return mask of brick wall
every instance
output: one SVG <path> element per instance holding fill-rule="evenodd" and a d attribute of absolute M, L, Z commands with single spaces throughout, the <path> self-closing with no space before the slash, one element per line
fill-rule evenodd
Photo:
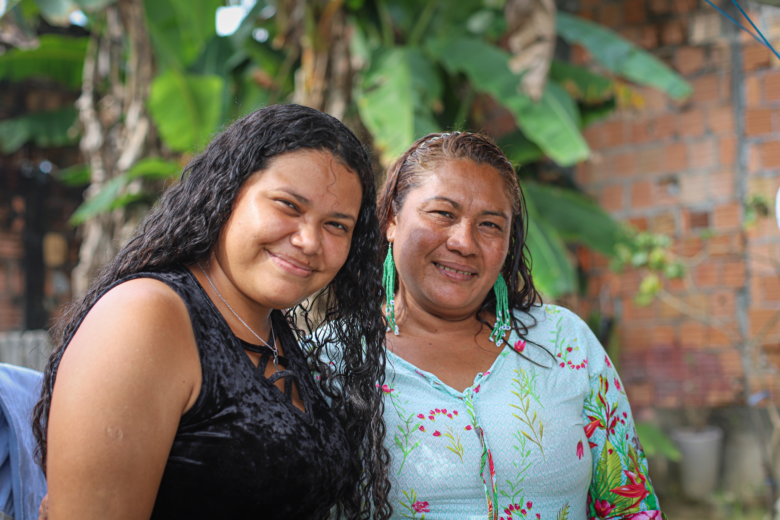
<path fill-rule="evenodd" d="M 27 329 L 30 325 L 30 304 L 28 290 L 28 275 L 42 278 L 43 292 L 35 303 L 42 312 L 47 323 L 60 312 L 62 304 L 70 298 L 69 278 L 78 258 L 78 239 L 75 230 L 66 221 L 81 201 L 83 188 L 69 188 L 59 183 L 53 175 L 45 175 L 38 169 L 42 161 L 50 161 L 56 167 L 64 168 L 80 162 L 78 147 L 39 149 L 27 144 L 12 155 L 0 155 L 0 332 Z M 19 116 L 27 112 L 52 109 L 73 104 L 76 95 L 49 85 L 31 82 L 26 84 L 10 84 L 3 82 L 0 86 L 0 119 Z M 28 259 L 29 249 L 25 241 L 36 240 L 41 241 L 46 235 L 66 244 L 64 262 L 56 265 L 43 265 L 36 272 L 32 272 L 36 263 Z M 30 201 L 41 208 L 38 215 L 30 215 Z M 34 219 L 40 228 L 31 233 L 30 224 Z"/>
<path fill-rule="evenodd" d="M 592 160 L 577 167 L 575 180 L 615 216 L 645 230 L 670 235 L 674 241 L 674 251 L 692 263 L 688 282 L 667 282 L 665 288 L 675 299 L 640 308 L 633 301 L 640 279 L 640 273 L 611 274 L 602 258 L 586 257 L 592 278 L 588 290 L 592 296 L 607 295 L 604 311 L 619 316 L 621 372 L 636 406 L 653 405 L 663 407 L 718 405 L 742 403 L 746 383 L 750 391 L 779 386 L 777 374 L 745 372 L 737 345 L 746 338 L 755 337 L 780 308 L 780 273 L 770 263 L 780 261 L 780 233 L 773 217 L 746 229 L 743 202 L 751 194 L 764 193 L 773 204 L 780 181 L 780 63 L 748 36 L 736 35 L 725 19 L 701 0 L 625 0 L 608 2 L 583 0 L 580 14 L 613 28 L 666 62 L 690 81 L 695 91 L 691 98 L 678 104 L 652 90 L 638 89 L 645 101 L 642 108 L 624 109 L 588 129 L 585 136 L 595 152 Z M 780 321 L 761 342 L 755 365 L 763 368 L 780 366 Z M 775 38 L 780 37 L 780 9 L 764 8 L 754 15 Z M 575 48 L 572 56 L 582 64 L 589 61 L 586 51 Z M 691 317 L 702 316 L 711 326 Z"/>

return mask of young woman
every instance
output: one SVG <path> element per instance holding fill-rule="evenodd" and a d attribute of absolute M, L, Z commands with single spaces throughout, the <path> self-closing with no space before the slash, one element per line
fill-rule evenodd
<path fill-rule="evenodd" d="M 391 501 L 395 518 L 458 519 L 646 519 L 662 517 L 647 471 L 647 465 L 634 427 L 627 397 L 605 351 L 583 321 L 564 308 L 541 304 L 533 283 L 525 244 L 527 223 L 523 198 L 514 169 L 500 150 L 486 137 L 471 133 L 431 134 L 417 141 L 390 169 L 379 202 L 380 227 L 386 240 L 385 285 L 389 331 L 387 336 L 388 366 L 385 385 L 387 445 L 391 453 Z"/>
<path fill-rule="evenodd" d="M 355 136 L 338 120 L 307 107 L 287 105 L 266 107 L 233 124 L 188 165 L 180 182 L 166 192 L 135 236 L 106 267 L 83 299 L 74 304 L 60 323 L 61 339 L 46 368 L 44 389 L 35 414 L 35 431 L 49 483 L 49 519 L 223 518 L 320 519 L 335 505 L 348 518 L 378 517 L 388 517 L 386 463 L 381 391 L 373 384 L 384 377 L 384 326 L 378 295 L 380 291 L 375 191 L 369 158 Z M 327 286 L 327 317 L 345 323 L 306 354 L 298 347 L 292 309 L 302 301 Z M 338 344 L 345 362 L 339 372 L 329 371 L 320 382 L 327 388 L 332 405 L 327 405 L 309 371 L 319 366 L 319 347 Z"/>

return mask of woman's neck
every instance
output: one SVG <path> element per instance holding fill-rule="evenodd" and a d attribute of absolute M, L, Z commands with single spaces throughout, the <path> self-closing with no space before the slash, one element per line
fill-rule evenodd
<path fill-rule="evenodd" d="M 396 321 L 400 330 L 405 334 L 415 335 L 424 334 L 435 334 L 444 331 L 450 334 L 476 334 L 483 325 L 478 318 L 478 309 L 466 310 L 461 312 L 441 313 L 420 304 L 400 290 L 395 299 L 396 310 Z"/>
<path fill-rule="evenodd" d="M 269 337 L 271 328 L 270 316 L 273 309 L 263 306 L 251 299 L 238 289 L 213 256 L 209 261 L 196 263 L 188 266 L 215 305 L 229 325 L 232 331 L 240 338 L 251 343 L 258 343 L 255 333 L 265 340 Z"/>

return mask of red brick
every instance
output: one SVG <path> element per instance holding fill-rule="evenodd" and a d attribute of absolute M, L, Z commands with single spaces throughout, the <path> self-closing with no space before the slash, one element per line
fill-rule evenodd
<path fill-rule="evenodd" d="M 775 101 L 780 99 L 780 72 L 768 72 L 764 78 L 764 98 L 768 101 Z"/>
<path fill-rule="evenodd" d="M 689 145 L 689 156 L 690 166 L 693 168 L 697 168 L 709 166 L 715 164 L 717 157 L 717 152 L 715 148 L 715 139 L 707 139 Z"/>
<path fill-rule="evenodd" d="M 602 4 L 600 8 L 598 18 L 600 23 L 608 27 L 615 28 L 621 24 L 622 13 L 621 12 L 620 5 L 616 4 Z"/>
<path fill-rule="evenodd" d="M 694 89 L 693 100 L 696 103 L 706 103 L 716 101 L 719 99 L 719 88 L 720 80 L 719 76 L 715 74 L 711 74 L 699 78 L 693 81 L 692 85 Z"/>
<path fill-rule="evenodd" d="M 640 33 L 640 40 L 639 45 L 645 49 L 653 49 L 658 46 L 658 32 L 656 26 L 648 25 L 641 28 Z"/>
<path fill-rule="evenodd" d="M 633 297 L 628 297 L 623 300 L 622 306 L 624 318 L 626 322 L 634 322 L 640 320 L 652 320 L 655 316 L 654 305 L 642 306 L 639 305 L 634 302 Z"/>
<path fill-rule="evenodd" d="M 772 111 L 768 109 L 747 109 L 745 117 L 745 132 L 747 136 L 752 136 L 770 133 L 772 130 Z"/>
<path fill-rule="evenodd" d="M 626 323 L 620 327 L 621 347 L 626 349 L 628 351 L 641 351 L 647 349 L 650 345 L 651 331 L 653 327 L 643 326 L 638 326 Z"/>
<path fill-rule="evenodd" d="M 652 330 L 652 346 L 672 346 L 676 345 L 676 329 L 672 326 L 655 326 Z"/>
<path fill-rule="evenodd" d="M 592 61 L 592 57 L 588 51 L 583 47 L 576 44 L 572 46 L 572 61 L 574 64 L 581 65 L 587 64 Z"/>
<path fill-rule="evenodd" d="M 757 107 L 761 105 L 761 94 L 759 78 L 755 76 L 750 76 L 744 80 L 744 84 L 747 107 Z"/>
<path fill-rule="evenodd" d="M 625 131 L 623 121 L 619 120 L 602 124 L 602 143 L 604 147 L 613 147 L 621 145 L 625 142 Z"/>
<path fill-rule="evenodd" d="M 624 210 L 624 190 L 622 185 L 610 185 L 602 188 L 601 194 L 599 198 L 600 205 L 608 212 L 618 212 Z"/>
<path fill-rule="evenodd" d="M 695 204 L 703 202 L 707 200 L 706 187 L 706 180 L 704 175 L 699 173 L 687 173 L 680 176 L 680 200 L 685 204 Z"/>
<path fill-rule="evenodd" d="M 699 47 L 681 47 L 674 53 L 674 65 L 678 72 L 686 76 L 693 74 L 701 69 L 705 61 L 705 54 L 703 49 Z"/>
<path fill-rule="evenodd" d="M 651 207 L 653 204 L 652 183 L 645 181 L 641 181 L 639 182 L 635 182 L 631 187 L 631 209 L 641 209 Z"/>
<path fill-rule="evenodd" d="M 636 159 L 638 171 L 643 174 L 651 174 L 656 173 L 662 170 L 662 159 L 663 161 L 662 153 L 660 148 L 653 148 L 639 151 Z"/>
<path fill-rule="evenodd" d="M 665 114 L 656 118 L 654 122 L 654 134 L 657 139 L 663 139 L 673 135 L 675 131 L 675 116 L 672 114 Z"/>
<path fill-rule="evenodd" d="M 732 137 L 727 137 L 720 139 L 718 147 L 720 154 L 720 163 L 723 165 L 733 165 L 736 160 L 736 140 Z"/>
<path fill-rule="evenodd" d="M 747 71 L 757 70 L 756 69 L 768 67 L 770 63 L 770 57 L 771 55 L 769 49 L 762 45 L 756 44 L 743 47 L 743 69 Z"/>
<path fill-rule="evenodd" d="M 777 310 L 753 308 L 749 309 L 750 331 L 750 336 L 757 336 L 772 320 L 775 323 L 769 328 L 769 332 L 765 338 L 765 339 L 770 340 L 777 337 L 780 332 L 780 321 L 776 319 Z"/>
<path fill-rule="evenodd" d="M 710 294 L 708 300 L 708 306 L 709 312 L 714 316 L 727 318 L 736 316 L 736 295 L 734 291 L 717 291 L 717 292 Z"/>
<path fill-rule="evenodd" d="M 680 114 L 678 126 L 680 135 L 688 137 L 701 135 L 704 131 L 704 124 L 702 111 L 698 109 L 693 109 Z"/>
<path fill-rule="evenodd" d="M 680 326 L 680 344 L 685 348 L 704 348 L 706 341 L 706 328 L 701 322 L 690 320 L 685 320 Z"/>
<path fill-rule="evenodd" d="M 714 229 L 721 231 L 735 230 L 740 228 L 741 222 L 741 205 L 736 203 L 732 203 L 716 206 L 713 211 L 713 225 Z"/>
<path fill-rule="evenodd" d="M 725 331 L 711 326 L 708 331 L 707 342 L 710 347 L 722 347 L 733 346 L 734 342 L 730 336 Z M 729 374 L 733 371 L 730 366 L 729 368 L 724 370 Z M 736 329 L 736 327 L 732 327 L 732 329 Z"/>
<path fill-rule="evenodd" d="M 708 125 L 710 130 L 714 133 L 720 133 L 734 130 L 734 114 L 733 107 L 727 105 L 725 106 L 709 108 L 708 113 Z"/>
<path fill-rule="evenodd" d="M 712 262 L 705 262 L 696 267 L 694 271 L 694 279 L 698 287 L 713 287 L 719 284 L 718 273 L 718 265 Z"/>
<path fill-rule="evenodd" d="M 21 259 L 24 255 L 24 251 L 21 236 L 14 234 L 0 232 L 0 258 L 15 259 Z"/>
<path fill-rule="evenodd" d="M 628 224 L 638 230 L 642 231 L 646 231 L 648 228 L 648 223 L 646 218 L 642 217 L 632 217 L 627 220 Z"/>
<path fill-rule="evenodd" d="M 679 45 L 683 43 L 685 39 L 685 25 L 684 20 L 673 20 L 663 24 L 661 31 L 661 40 L 664 45 Z"/>
<path fill-rule="evenodd" d="M 588 127 L 582 132 L 583 136 L 590 147 L 596 149 L 600 148 L 601 144 L 601 125 L 597 124 Z"/>
<path fill-rule="evenodd" d="M 640 32 L 638 28 L 634 27 L 625 27 L 617 31 L 624 38 L 632 43 L 636 45 L 640 45 Z"/>
<path fill-rule="evenodd" d="M 627 0 L 624 4 L 624 22 L 628 24 L 634 24 L 644 21 L 646 15 L 645 4 L 645 0 Z"/>
<path fill-rule="evenodd" d="M 713 199 L 724 199 L 733 197 L 735 192 L 734 179 L 733 171 L 729 170 L 723 170 L 710 174 L 710 194 Z"/>
<path fill-rule="evenodd" d="M 682 173 L 687 167 L 687 146 L 683 143 L 674 143 L 666 146 L 663 153 L 664 163 L 664 171 L 672 173 Z"/>
<path fill-rule="evenodd" d="M 655 14 L 665 14 L 670 12 L 670 0 L 649 0 L 649 7 L 651 12 Z"/>
<path fill-rule="evenodd" d="M 780 141 L 769 141 L 760 144 L 762 159 L 763 168 L 775 168 L 780 167 Z"/>
<path fill-rule="evenodd" d="M 672 3 L 672 11 L 679 14 L 683 14 L 688 13 L 694 10 L 698 7 L 698 0 L 677 0 Z"/>
<path fill-rule="evenodd" d="M 772 276 L 768 277 L 763 277 L 757 278 L 761 291 L 762 300 L 774 302 L 780 301 L 780 279 L 776 276 Z"/>
<path fill-rule="evenodd" d="M 614 156 L 615 165 L 614 163 L 616 173 L 621 176 L 630 176 L 634 174 L 636 170 L 636 161 L 637 155 L 633 152 L 629 152 L 627 153 L 618 154 Z"/>
<path fill-rule="evenodd" d="M 683 227 L 682 232 L 687 233 L 692 230 L 695 231 L 701 230 L 709 228 L 709 212 L 705 211 L 695 211 L 683 210 L 682 213 Z"/>
<path fill-rule="evenodd" d="M 650 131 L 649 124 L 646 120 L 641 122 L 632 124 L 632 128 L 631 132 L 632 138 L 632 142 L 635 144 L 640 144 L 645 143 L 650 141 L 652 137 Z"/>
<path fill-rule="evenodd" d="M 653 216 L 650 229 L 653 233 L 659 234 L 672 235 L 676 234 L 676 222 L 673 214 L 666 212 Z M 657 203 L 657 205 L 661 205 L 664 203 Z"/>
<path fill-rule="evenodd" d="M 722 285 L 729 287 L 741 288 L 745 286 L 746 280 L 746 268 L 745 263 L 742 259 L 738 261 L 732 261 L 724 262 L 722 266 L 721 281 Z"/>

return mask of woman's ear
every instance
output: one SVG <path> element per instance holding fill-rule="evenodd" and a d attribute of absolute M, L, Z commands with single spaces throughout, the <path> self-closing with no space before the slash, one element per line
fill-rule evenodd
<path fill-rule="evenodd" d="M 397 227 L 397 217 L 394 213 L 389 221 L 386 232 L 386 237 L 389 242 L 394 242 L 395 235 Z"/>

